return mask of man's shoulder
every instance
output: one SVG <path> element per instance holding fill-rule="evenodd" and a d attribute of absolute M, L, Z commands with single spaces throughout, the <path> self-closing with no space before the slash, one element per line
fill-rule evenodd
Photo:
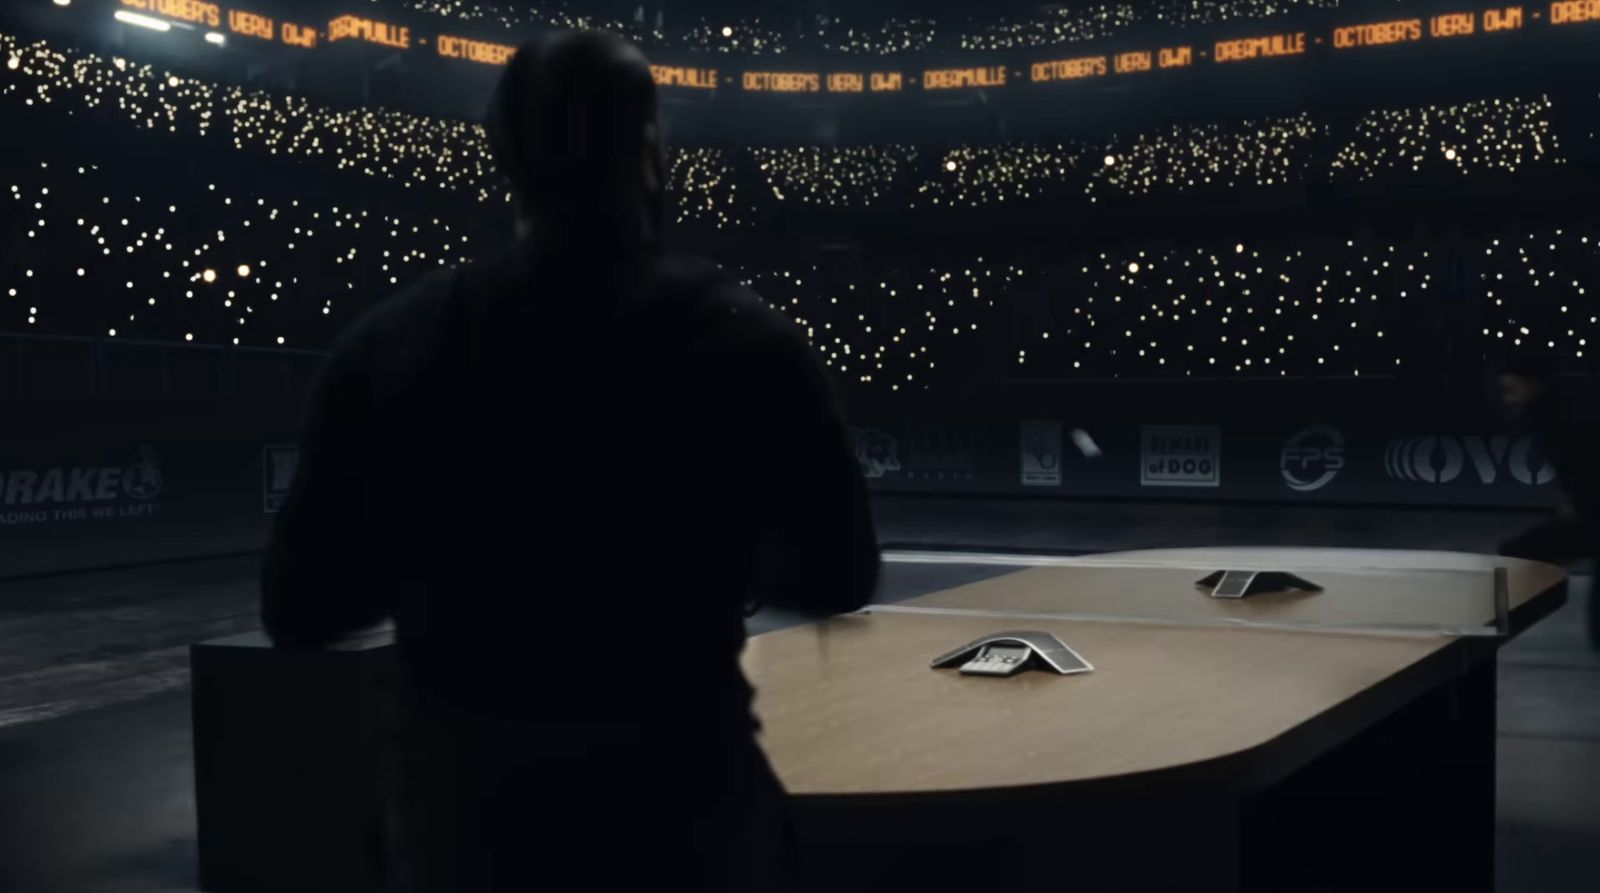
<path fill-rule="evenodd" d="M 665 255 L 658 261 L 655 270 L 656 307 L 676 315 L 683 316 L 705 335 L 793 346 L 803 342 L 794 321 L 771 305 L 733 273 L 706 259 L 690 255 Z"/>
<path fill-rule="evenodd" d="M 400 366 L 412 366 L 433 355 L 452 313 L 474 313 L 467 303 L 480 302 L 512 275 L 505 257 L 497 256 L 470 264 L 441 267 L 378 301 L 355 318 L 340 336 L 333 349 L 334 356 L 360 357 L 362 363 L 376 370 Z"/>
<path fill-rule="evenodd" d="M 390 342 L 410 340 L 429 330 L 443 313 L 461 271 L 454 267 L 444 267 L 379 300 L 355 318 L 341 335 L 334 350 L 371 349 Z"/>

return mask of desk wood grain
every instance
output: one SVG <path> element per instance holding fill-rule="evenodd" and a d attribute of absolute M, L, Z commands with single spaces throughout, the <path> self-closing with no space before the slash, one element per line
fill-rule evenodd
<path fill-rule="evenodd" d="M 1248 755 L 1336 708 L 1385 686 L 1416 664 L 1462 642 L 1446 638 L 1402 638 L 1319 633 L 938 615 L 878 614 L 848 616 L 751 638 L 742 663 L 756 690 L 763 745 L 784 784 L 797 795 L 882 795 L 986 790 L 1106 780 Z M 1194 567 L 1138 568 L 1127 577 L 1143 587 L 1176 585 L 1201 606 L 1218 603 L 1193 591 L 1194 569 L 1292 567 L 1331 586 L 1322 596 L 1356 592 L 1362 582 L 1403 598 L 1405 570 L 1417 568 L 1418 589 L 1432 599 L 1444 599 L 1448 585 L 1476 585 L 1497 564 L 1508 567 L 1513 607 L 1521 609 L 1560 595 L 1566 574 L 1561 569 L 1533 562 L 1449 553 L 1354 550 L 1208 549 L 1105 555 L 1083 565 L 1035 568 L 907 601 L 911 605 L 1029 610 L 1065 586 L 1098 598 L 1127 598 L 1106 561 L 1176 562 Z M 969 677 L 928 668 L 931 657 L 981 635 L 1019 626 L 1052 631 L 1097 666 L 1093 674 L 1067 677 L 1030 673 L 1008 679 Z M 1381 599 L 1356 603 L 1362 613 L 1380 609 Z M 1275 610 L 1308 612 L 1300 601 Z"/>

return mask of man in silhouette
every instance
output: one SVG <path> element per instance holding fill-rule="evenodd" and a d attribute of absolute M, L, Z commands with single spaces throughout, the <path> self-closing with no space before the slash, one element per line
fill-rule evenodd
<path fill-rule="evenodd" d="M 1514 432 L 1531 436 L 1554 469 L 1563 494 L 1555 514 L 1501 545 L 1500 554 L 1555 563 L 1568 564 L 1600 557 L 1600 459 L 1594 452 L 1600 445 L 1600 430 L 1573 404 L 1562 388 L 1557 357 L 1543 350 L 1525 350 L 1512 353 L 1502 361 L 1496 378 L 1495 396 L 1502 415 Z M 1600 605 L 1591 599 L 1588 633 L 1592 644 L 1600 648 Z"/>
<path fill-rule="evenodd" d="M 873 593 L 880 561 L 862 481 L 828 380 L 796 326 L 710 264 L 669 254 L 661 248 L 666 170 L 653 81 L 644 57 L 622 39 L 582 32 L 548 37 L 519 50 L 493 97 L 488 130 L 497 163 L 510 180 L 518 224 L 510 249 L 490 260 L 442 272 L 370 310 L 337 342 L 314 395 L 295 483 L 279 517 L 263 578 L 263 624 L 279 647 L 315 650 L 388 616 L 395 620 L 408 708 L 403 836 L 409 890 L 524 890 L 564 881 L 604 890 L 647 881 L 652 889 L 763 890 L 786 880 L 783 791 L 756 743 L 751 690 L 739 667 L 745 609 L 759 602 L 822 615 L 858 609 Z"/>

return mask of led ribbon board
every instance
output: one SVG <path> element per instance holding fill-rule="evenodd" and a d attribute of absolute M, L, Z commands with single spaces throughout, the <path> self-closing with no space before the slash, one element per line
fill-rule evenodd
<path fill-rule="evenodd" d="M 935 94 L 1151 76 L 1155 72 L 1225 64 L 1230 66 L 1319 55 L 1376 51 L 1403 52 L 1397 48 L 1447 40 L 1460 44 L 1538 26 L 1548 28 L 1600 22 L 1600 0 L 1556 0 L 1545 7 L 1514 5 L 1375 20 L 1364 20 L 1167 45 L 1100 49 L 1078 44 L 1071 55 L 1026 59 L 974 59 L 965 64 L 880 70 L 792 67 L 776 70 L 754 66 L 733 68 L 677 64 L 652 64 L 655 82 L 663 88 L 699 91 L 731 90 L 751 93 L 860 95 L 920 92 Z M 426 51 L 443 59 L 492 66 L 507 64 L 517 45 L 443 32 L 424 34 L 412 25 L 356 14 L 339 14 L 320 24 L 283 21 L 245 7 L 232 7 L 206 0 L 116 0 L 122 8 L 185 27 L 195 27 L 305 49 L 346 42 L 366 43 L 402 52 Z"/>

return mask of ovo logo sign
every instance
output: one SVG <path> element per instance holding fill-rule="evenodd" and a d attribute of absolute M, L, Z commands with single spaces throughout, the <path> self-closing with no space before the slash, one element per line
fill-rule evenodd
<path fill-rule="evenodd" d="M 1469 465 L 1480 484 L 1493 485 L 1507 474 L 1516 482 L 1526 485 L 1543 485 L 1555 480 L 1555 468 L 1536 450 L 1532 436 L 1524 436 L 1513 439 L 1503 436 L 1490 437 L 1468 436 L 1429 436 L 1402 438 L 1391 441 L 1385 451 L 1385 470 L 1389 478 L 1431 484 L 1448 484 L 1462 477 Z"/>
<path fill-rule="evenodd" d="M 1314 425 L 1301 430 L 1289 438 L 1280 454 L 1280 471 L 1285 482 L 1291 489 L 1301 492 L 1315 491 L 1327 485 L 1345 466 L 1345 440 L 1338 430 L 1326 425 Z"/>

